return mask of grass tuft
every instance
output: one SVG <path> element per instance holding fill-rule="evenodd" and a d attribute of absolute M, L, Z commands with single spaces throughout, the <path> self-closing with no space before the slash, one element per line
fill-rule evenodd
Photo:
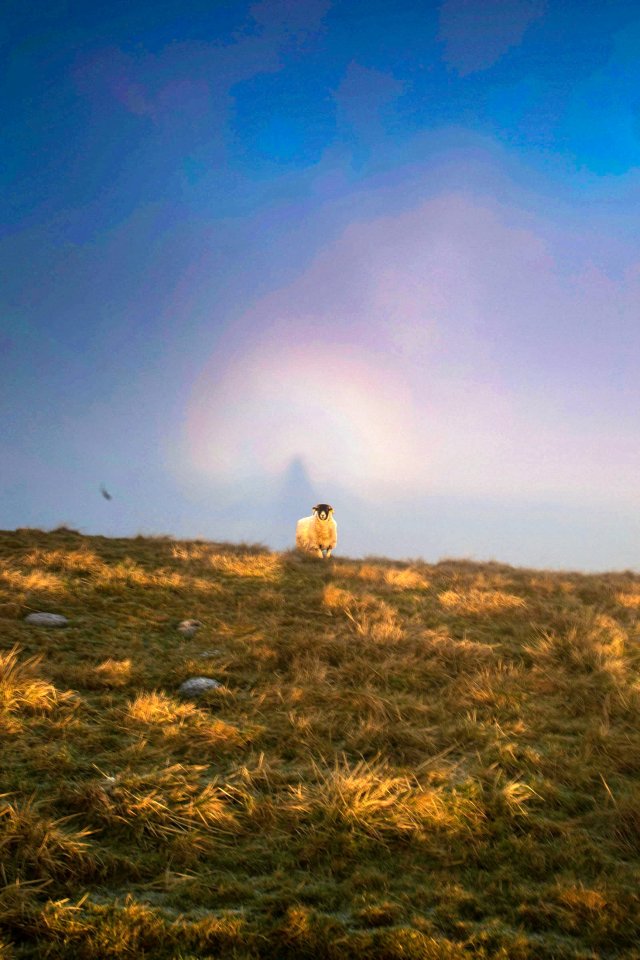
<path fill-rule="evenodd" d="M 70 693 L 60 693 L 53 684 L 39 677 L 38 674 L 43 656 L 33 656 L 20 661 L 20 647 L 16 644 L 10 649 L 0 653 L 0 721 L 7 718 L 12 714 L 22 712 L 33 713 L 50 711 L 60 704 L 70 699 Z"/>
<path fill-rule="evenodd" d="M 0 805 L 0 869 L 5 883 L 28 882 L 44 880 L 68 880 L 95 877 L 99 872 L 99 859 L 91 849 L 87 837 L 93 832 L 86 828 L 75 829 L 70 825 L 71 817 L 51 819 L 41 803 L 34 799 L 18 802 L 1 797 Z"/>

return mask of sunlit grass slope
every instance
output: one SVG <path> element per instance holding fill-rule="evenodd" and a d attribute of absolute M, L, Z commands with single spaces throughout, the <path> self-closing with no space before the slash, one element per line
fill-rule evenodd
<path fill-rule="evenodd" d="M 391 958 L 459 960 L 470 957 L 530 960 L 640 956 L 640 577 L 627 572 L 597 576 L 541 572 L 467 562 L 309 561 L 252 547 L 155 539 L 114 540 L 59 530 L 0 533 L 0 883 L 0 957 L 125 958 Z M 198 704 L 178 698 L 179 683 L 200 674 L 223 683 Z M 64 630 L 29 626 L 24 615 L 41 610 L 64 614 L 71 623 Z M 187 640 L 175 628 L 186 617 L 203 621 L 202 629 Z"/>

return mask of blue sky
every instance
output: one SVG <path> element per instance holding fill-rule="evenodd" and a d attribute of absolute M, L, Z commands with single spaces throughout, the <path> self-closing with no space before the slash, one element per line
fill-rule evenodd
<path fill-rule="evenodd" d="M 343 553 L 403 556 L 461 555 L 533 565 L 595 569 L 640 566 L 638 406 L 640 345 L 640 13 L 635 4 L 539 0 L 445 0 L 441 3 L 342 1 L 59 3 L 10 4 L 2 15 L 3 121 L 0 353 L 1 395 L 0 527 L 66 525 L 107 535 L 157 532 L 288 545 L 310 496 L 335 502 Z M 113 493 L 112 502 L 99 496 L 101 482 Z"/>

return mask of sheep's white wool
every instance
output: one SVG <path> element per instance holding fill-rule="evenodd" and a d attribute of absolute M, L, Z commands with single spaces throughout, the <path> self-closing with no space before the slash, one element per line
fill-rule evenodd
<path fill-rule="evenodd" d="M 311 516 L 299 519 L 296 528 L 296 547 L 303 552 L 311 553 L 321 558 L 325 557 L 324 550 L 326 553 L 326 559 L 330 557 L 332 551 L 337 544 L 337 524 L 332 515 L 323 520 L 314 512 Z"/>

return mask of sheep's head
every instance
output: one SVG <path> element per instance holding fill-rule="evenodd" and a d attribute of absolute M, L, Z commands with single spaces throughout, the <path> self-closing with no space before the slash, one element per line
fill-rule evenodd
<path fill-rule="evenodd" d="M 312 508 L 312 512 L 316 514 L 322 520 L 326 520 L 332 515 L 333 511 L 333 507 L 328 504 L 324 503 L 320 503 Z"/>

